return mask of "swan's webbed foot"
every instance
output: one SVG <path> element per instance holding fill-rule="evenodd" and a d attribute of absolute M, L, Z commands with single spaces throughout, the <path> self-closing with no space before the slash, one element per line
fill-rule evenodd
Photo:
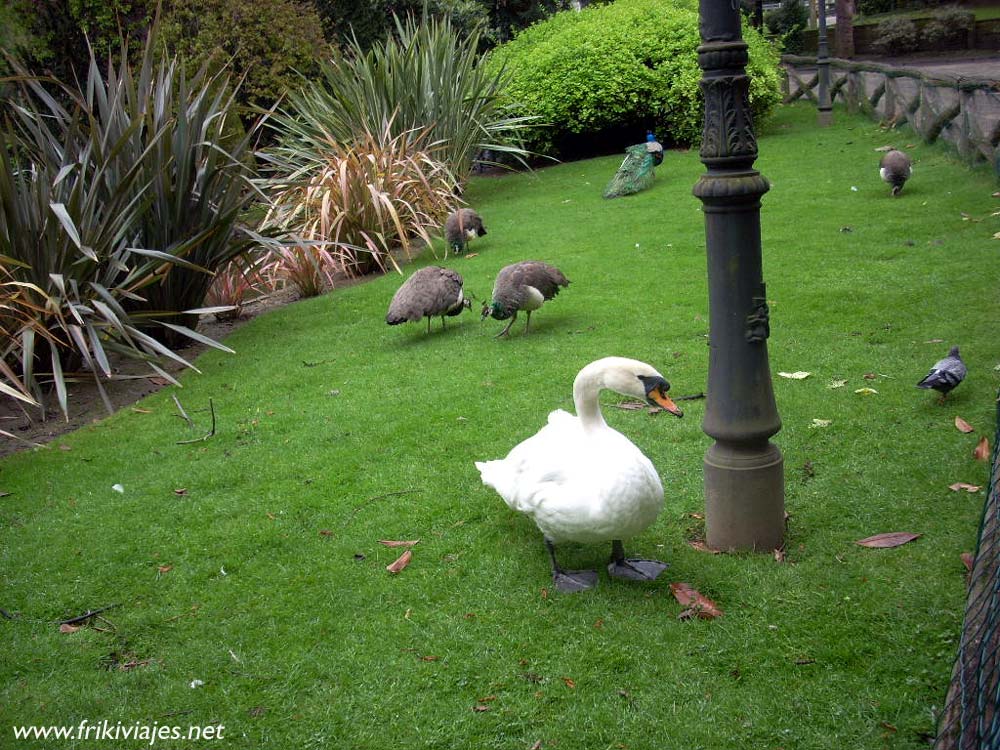
<path fill-rule="evenodd" d="M 554 543 L 546 537 L 545 544 L 550 556 L 553 583 L 558 591 L 565 593 L 573 593 L 590 589 L 596 587 L 598 580 L 598 573 L 593 570 L 577 570 L 571 571 L 562 569 L 556 561 Z"/>
<path fill-rule="evenodd" d="M 668 566 L 667 564 L 656 560 L 640 559 L 635 558 L 629 559 L 625 558 L 623 546 L 621 540 L 613 540 L 612 559 L 607 568 L 610 577 L 636 581 L 650 581 L 656 579 Z"/>
<path fill-rule="evenodd" d="M 560 570 L 558 571 L 553 571 L 553 581 L 557 590 L 563 593 L 573 593 L 590 589 L 595 588 L 598 581 L 598 575 L 596 570 L 582 570 L 574 571 Z"/>

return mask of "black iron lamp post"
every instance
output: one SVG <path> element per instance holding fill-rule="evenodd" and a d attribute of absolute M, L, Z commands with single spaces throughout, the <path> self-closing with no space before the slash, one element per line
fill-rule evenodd
<path fill-rule="evenodd" d="M 707 168 L 692 192 L 702 201 L 705 215 L 710 314 L 708 395 L 703 430 L 716 441 L 707 451 L 704 463 L 707 541 L 712 548 L 772 550 L 782 545 L 784 530 L 784 482 L 782 453 L 768 439 L 781 429 L 773 394 L 766 343 L 769 333 L 768 305 L 762 275 L 760 216 L 760 197 L 770 188 L 766 179 L 753 169 L 757 148 L 749 102 L 748 51 L 741 35 L 739 4 L 728 0 L 700 0 L 701 45 L 698 49 L 705 109 L 701 159 Z"/>
<path fill-rule="evenodd" d="M 818 0 L 818 31 L 817 54 L 818 80 L 818 109 L 817 122 L 819 126 L 826 127 L 832 124 L 832 107 L 830 95 L 830 87 L 829 54 L 826 19 L 826 0 Z"/>

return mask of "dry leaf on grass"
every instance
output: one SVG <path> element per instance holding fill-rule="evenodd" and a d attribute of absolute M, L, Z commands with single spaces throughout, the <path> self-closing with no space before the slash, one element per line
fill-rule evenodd
<path fill-rule="evenodd" d="M 676 600 L 683 606 L 688 607 L 679 615 L 679 619 L 686 619 L 695 616 L 705 619 L 713 619 L 724 614 L 713 601 L 703 595 L 685 582 L 670 583 L 671 590 Z"/>
<path fill-rule="evenodd" d="M 904 532 L 887 532 L 862 539 L 855 542 L 858 545 L 871 548 L 890 548 L 897 547 L 912 541 L 922 536 L 920 533 Z"/>
<path fill-rule="evenodd" d="M 183 496 L 188 494 L 188 492 L 187 488 L 178 488 L 173 490 L 174 495 Z"/>
<path fill-rule="evenodd" d="M 411 547 L 417 544 L 421 540 L 379 540 L 379 543 L 390 548 L 401 547 Z"/>
<path fill-rule="evenodd" d="M 801 380 L 807 378 L 812 374 L 809 372 L 801 371 L 791 372 L 792 373 L 784 372 L 778 372 L 779 376 L 789 379 Z"/>
<path fill-rule="evenodd" d="M 77 626 L 64 623 L 60 625 L 59 630 L 60 633 L 69 634 L 74 633 L 81 629 L 82 626 Z"/>
<path fill-rule="evenodd" d="M 848 381 L 845 379 L 834 379 L 826 386 L 831 389 L 835 389 L 844 387 Z"/>
<path fill-rule="evenodd" d="M 490 706 L 486 705 L 478 704 L 471 708 L 475 712 L 485 712 L 490 710 Z"/>
<path fill-rule="evenodd" d="M 398 559 L 386 567 L 387 571 L 392 574 L 397 574 L 403 570 L 411 561 L 413 554 L 411 550 L 407 549 Z"/>
<path fill-rule="evenodd" d="M 983 436 L 978 443 L 973 453 L 973 458 L 978 461 L 985 461 L 989 459 L 990 449 L 988 438 Z"/>
<path fill-rule="evenodd" d="M 868 387 L 864 387 L 855 390 L 853 393 L 863 395 L 873 395 L 878 394 L 878 390 Z"/>
<path fill-rule="evenodd" d="M 966 421 L 957 415 L 954 422 L 957 429 L 961 432 L 966 433 L 970 433 L 974 431 L 974 428 Z"/>
<path fill-rule="evenodd" d="M 949 489 L 956 492 L 963 490 L 969 493 L 973 493 L 978 492 L 981 488 L 980 486 L 974 485 L 964 482 L 957 482 L 949 485 Z"/>
<path fill-rule="evenodd" d="M 824 428 L 828 427 L 832 424 L 832 420 L 825 419 L 813 418 L 809 427 L 812 428 Z"/>
<path fill-rule="evenodd" d="M 785 550 L 782 548 L 777 548 L 773 550 L 773 555 L 776 562 L 783 563 L 785 560 Z"/>
<path fill-rule="evenodd" d="M 165 574 L 169 572 L 173 569 L 173 565 L 163 565 L 158 567 L 158 574 Z"/>
<path fill-rule="evenodd" d="M 572 689 L 576 689 L 576 684 L 574 680 L 568 677 L 561 677 L 562 680 L 568 688 Z"/>
<path fill-rule="evenodd" d="M 960 558 L 963 564 L 970 573 L 972 572 L 974 563 L 974 558 L 972 553 L 968 552 L 965 552 L 960 555 Z"/>

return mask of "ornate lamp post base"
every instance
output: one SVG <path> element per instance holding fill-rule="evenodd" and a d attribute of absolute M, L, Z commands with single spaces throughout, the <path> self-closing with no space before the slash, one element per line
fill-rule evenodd
<path fill-rule="evenodd" d="M 772 443 L 746 448 L 740 445 L 717 442 L 708 449 L 704 461 L 707 545 L 714 549 L 747 549 L 761 551 L 770 551 L 782 546 L 784 526 L 783 479 L 783 459 L 780 450 Z"/>

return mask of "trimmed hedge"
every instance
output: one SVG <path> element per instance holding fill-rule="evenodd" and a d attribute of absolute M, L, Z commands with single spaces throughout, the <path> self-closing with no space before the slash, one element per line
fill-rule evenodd
<path fill-rule="evenodd" d="M 686 0 L 620 0 L 610 5 L 591 7 L 581 12 L 565 11 L 529 28 L 491 54 L 489 64 L 497 69 L 506 65 L 510 78 L 505 94 L 518 114 L 540 116 L 548 126 L 532 128 L 526 135 L 528 147 L 539 153 L 564 156 L 575 140 L 613 135 L 641 142 L 647 129 L 654 130 L 662 142 L 687 146 L 700 141 L 703 109 L 699 85 L 701 76 L 696 51 L 700 41 L 697 10 Z M 780 99 L 777 52 L 752 28 L 744 27 L 744 36 L 750 48 L 751 102 L 757 121 L 765 118 Z"/>

